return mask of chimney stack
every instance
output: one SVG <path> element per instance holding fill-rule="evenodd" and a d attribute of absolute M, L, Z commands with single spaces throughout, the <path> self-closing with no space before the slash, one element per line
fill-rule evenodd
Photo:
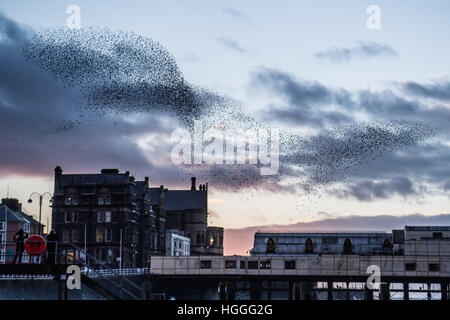
<path fill-rule="evenodd" d="M 196 177 L 191 177 L 191 190 L 194 190 L 195 192 L 196 188 Z"/>
<path fill-rule="evenodd" d="M 61 175 L 63 171 L 62 170 L 60 166 L 56 166 L 55 171 L 55 176 L 57 176 Z"/>

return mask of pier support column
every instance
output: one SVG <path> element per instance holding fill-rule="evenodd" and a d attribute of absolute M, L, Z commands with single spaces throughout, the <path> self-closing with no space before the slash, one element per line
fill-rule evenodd
<path fill-rule="evenodd" d="M 272 281 L 270 280 L 268 281 L 267 282 L 267 298 L 268 300 L 272 300 Z"/>
<path fill-rule="evenodd" d="M 365 284 L 364 287 L 364 296 L 365 300 L 370 301 L 374 300 L 373 299 L 373 290 L 369 289 L 367 286 L 367 284 Z"/>
<path fill-rule="evenodd" d="M 390 294 L 389 283 L 381 283 L 380 286 L 380 300 L 384 300 L 385 301 L 390 300 Z"/>
<path fill-rule="evenodd" d="M 441 283 L 441 300 L 445 300 L 444 301 L 448 300 L 448 283 L 444 282 L 445 283 Z"/>
<path fill-rule="evenodd" d="M 225 283 L 221 282 L 220 281 L 218 288 L 219 296 L 219 300 L 226 300 L 227 291 L 227 287 Z"/>
<path fill-rule="evenodd" d="M 403 283 L 403 300 L 409 300 L 409 284 L 410 283 L 407 282 Z"/>
<path fill-rule="evenodd" d="M 142 286 L 141 295 L 142 300 L 151 300 L 152 294 L 152 289 L 151 291 L 152 286 L 150 281 L 148 282 L 144 282 Z"/>
<path fill-rule="evenodd" d="M 333 283 L 332 281 L 328 281 L 327 284 L 327 300 L 329 300 L 329 301 L 333 300 Z"/>
<path fill-rule="evenodd" d="M 261 298 L 261 281 L 259 280 L 254 280 L 250 282 L 251 299 L 254 300 L 260 300 Z"/>
<path fill-rule="evenodd" d="M 291 281 L 289 281 L 288 285 L 289 295 L 288 299 L 291 300 L 298 300 L 298 295 L 296 293 L 297 287 L 297 283 L 295 283 Z"/>
<path fill-rule="evenodd" d="M 350 282 L 346 282 L 346 299 L 347 301 L 350 300 L 350 295 L 349 286 Z"/>
<path fill-rule="evenodd" d="M 427 300 L 431 300 L 431 283 L 427 283 Z"/>

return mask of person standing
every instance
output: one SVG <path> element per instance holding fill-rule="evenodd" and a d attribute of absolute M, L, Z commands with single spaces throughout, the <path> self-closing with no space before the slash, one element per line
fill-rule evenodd
<path fill-rule="evenodd" d="M 26 235 L 23 230 L 24 229 L 19 229 L 15 235 L 14 234 L 14 239 L 16 243 L 16 252 L 13 260 L 13 264 L 16 264 L 17 258 L 19 258 L 19 264 L 23 263 L 22 262 L 22 257 L 24 250 L 24 240 L 26 239 Z"/>

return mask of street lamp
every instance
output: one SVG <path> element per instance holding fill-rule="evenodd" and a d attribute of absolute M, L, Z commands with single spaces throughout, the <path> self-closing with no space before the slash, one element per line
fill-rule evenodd
<path fill-rule="evenodd" d="M 49 201 L 51 204 L 53 196 L 51 193 L 47 192 L 40 194 L 36 192 L 33 192 L 30 196 L 28 202 L 28 203 L 32 203 L 32 197 L 35 195 L 39 197 L 39 225 L 38 227 L 40 236 L 42 232 L 41 225 L 41 217 L 42 205 L 43 197 L 47 195 L 51 197 Z"/>

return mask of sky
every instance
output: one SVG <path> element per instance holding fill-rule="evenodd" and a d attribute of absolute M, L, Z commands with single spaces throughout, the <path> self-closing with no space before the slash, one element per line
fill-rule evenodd
<path fill-rule="evenodd" d="M 209 182 L 210 223 L 229 229 L 230 241 L 239 242 L 239 230 L 247 230 L 246 242 L 252 235 L 251 230 L 275 225 L 287 228 L 307 227 L 323 220 L 329 227 L 352 228 L 352 217 L 365 216 L 368 229 L 390 229 L 379 223 L 379 216 L 405 217 L 419 214 L 421 223 L 440 216 L 439 223 L 449 224 L 450 178 L 450 79 L 450 41 L 449 1 L 332 1 L 94 1 L 4 1 L 0 6 L 0 196 L 18 197 L 23 203 L 26 211 L 37 216 L 37 203 L 25 203 L 32 192 L 53 192 L 53 168 L 60 164 L 66 173 L 99 172 L 101 168 L 113 167 L 132 172 L 138 179 L 148 175 L 153 186 L 165 185 L 170 188 L 189 188 L 189 176 L 172 162 L 170 136 L 180 124 L 165 112 L 107 113 L 101 109 L 88 121 L 55 132 L 73 119 L 79 119 L 80 107 L 86 103 L 85 96 L 71 86 L 56 79 L 38 63 L 25 59 L 18 49 L 32 34 L 50 28 L 66 28 L 68 5 L 76 5 L 80 7 L 82 29 L 95 26 L 135 33 L 160 44 L 172 56 L 185 82 L 238 102 L 244 113 L 260 123 L 297 133 L 311 142 L 324 133 L 366 121 L 419 121 L 430 134 L 370 159 L 341 173 L 330 183 L 320 184 L 315 192 L 301 191 L 298 174 L 290 167 L 271 184 L 268 180 L 252 178 L 243 184 L 244 172 L 237 178 L 226 170 L 220 181 L 209 171 L 199 176 L 199 183 Z M 370 15 L 366 11 L 371 4 L 380 8 L 380 29 L 369 29 L 366 22 Z M 61 52 L 55 49 L 48 61 L 57 68 Z M 227 253 L 244 252 L 233 244 L 233 249 L 225 249 Z M 50 209 L 45 207 L 43 223 L 50 214 Z M 220 117 L 232 108 L 227 104 Z M 283 184 L 287 179 L 295 180 L 293 184 Z M 415 132 L 410 130 L 406 135 L 412 137 Z M 328 148 L 328 144 L 316 148 Z"/>

